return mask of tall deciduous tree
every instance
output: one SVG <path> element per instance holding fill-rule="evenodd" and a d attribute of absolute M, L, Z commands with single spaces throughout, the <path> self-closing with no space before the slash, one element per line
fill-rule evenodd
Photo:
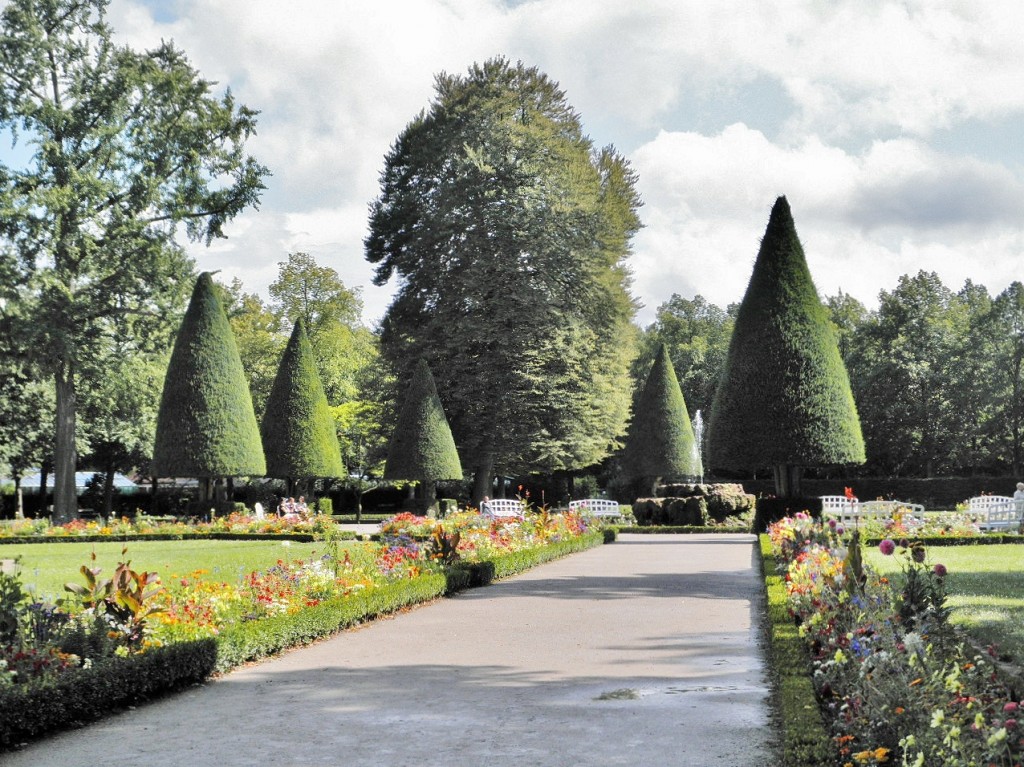
<path fill-rule="evenodd" d="M 437 480 L 460 480 L 463 475 L 457 449 L 429 367 L 425 360 L 419 360 L 407 390 L 390 445 L 383 478 L 391 480 L 407 480 L 419 482 L 422 486 L 421 498 L 427 507 L 434 506 Z"/>
<path fill-rule="evenodd" d="M 295 323 L 291 337 L 282 357 L 273 388 L 268 399 L 261 427 L 268 476 L 284 478 L 289 481 L 341 477 L 344 473 L 334 419 L 323 389 L 301 317 Z"/>
<path fill-rule="evenodd" d="M 358 289 L 348 289 L 334 269 L 318 265 L 308 253 L 290 253 L 287 262 L 280 262 L 278 277 L 269 287 L 273 311 L 278 315 L 283 327 L 288 328 L 298 319 L 303 320 L 328 401 L 334 405 L 359 398 L 358 378 L 361 372 L 377 354 L 376 343 L 372 333 L 360 323 L 363 303 Z"/>
<path fill-rule="evenodd" d="M 689 300 L 674 293 L 670 299 L 657 308 L 655 321 L 644 331 L 641 354 L 634 363 L 634 378 L 638 380 L 640 375 L 649 369 L 662 343 L 666 346 L 676 374 L 684 391 L 691 418 L 700 410 L 706 415 L 710 413 L 711 403 L 726 360 L 734 323 L 735 305 L 727 310 L 710 303 L 700 294 Z"/>
<path fill-rule="evenodd" d="M 75 439 L 78 383 L 82 362 L 106 336 L 124 331 L 119 321 L 132 312 L 159 322 L 164 315 L 176 313 L 184 299 L 182 283 L 191 280 L 192 265 L 173 241 L 178 224 L 195 240 L 222 236 L 225 224 L 257 200 L 266 170 L 244 154 L 244 143 L 255 128 L 255 112 L 237 104 L 229 93 L 218 98 L 171 42 L 143 54 L 115 44 L 105 18 L 107 0 L 9 0 L 0 19 L 0 130 L 24 147 L 26 160 L 0 166 L 0 272 L 26 286 L 33 296 L 36 357 L 54 378 L 56 391 L 55 519 L 63 522 L 75 514 Z M 137 319 L 132 327 L 145 334 L 144 322 Z"/>
<path fill-rule="evenodd" d="M 992 388 L 991 399 L 993 406 L 994 431 L 1004 459 L 1015 476 L 1024 476 L 1024 284 L 1016 280 L 994 299 L 987 326 L 994 351 L 986 378 Z"/>
<path fill-rule="evenodd" d="M 398 292 L 382 324 L 382 351 L 401 373 L 422 356 L 435 372 L 457 442 L 475 474 L 474 501 L 488 493 L 493 472 L 552 471 L 590 466 L 607 455 L 623 432 L 629 405 L 628 365 L 633 354 L 632 303 L 625 260 L 639 223 L 635 173 L 612 148 L 596 152 L 561 89 L 538 70 L 499 59 L 472 66 L 465 76 L 438 75 L 432 104 L 403 130 L 386 158 L 379 197 L 372 205 L 365 255 L 376 266 L 377 285 L 398 276 Z"/>
<path fill-rule="evenodd" d="M 634 481 L 646 483 L 641 492 L 653 496 L 659 479 L 698 476 L 700 461 L 684 396 L 680 386 L 666 345 L 662 344 L 636 401 L 623 455 L 624 468 Z"/>
<path fill-rule="evenodd" d="M 210 478 L 243 475 L 265 475 L 266 465 L 260 434 L 235 341 L 209 272 L 199 277 L 175 343 L 166 376 L 157 423 L 153 462 L 153 476 Z"/>
<path fill-rule="evenodd" d="M 798 497 L 802 467 L 865 462 L 864 443 L 846 369 L 840 356 L 833 328 L 814 286 L 786 198 L 780 196 L 773 207 L 747 290 L 738 312 L 725 370 L 713 402 L 708 441 L 709 463 L 713 468 L 751 470 L 773 466 L 777 494 L 781 497 Z"/>

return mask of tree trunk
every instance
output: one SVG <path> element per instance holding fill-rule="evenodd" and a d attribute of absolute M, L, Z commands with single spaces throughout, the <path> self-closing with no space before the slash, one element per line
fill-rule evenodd
<path fill-rule="evenodd" d="M 64 524 L 77 517 L 77 494 L 75 478 L 77 459 L 75 442 L 76 394 L 73 373 L 66 362 L 55 375 L 56 393 L 56 437 L 54 455 L 54 499 L 53 524 Z"/>
<path fill-rule="evenodd" d="M 437 481 L 425 480 L 420 483 L 424 516 L 436 517 L 438 512 L 437 507 Z"/>
<path fill-rule="evenodd" d="M 15 514 L 15 519 L 24 519 L 24 509 L 23 496 L 21 484 L 21 476 L 20 473 L 15 475 L 14 479 L 15 483 L 15 497 L 16 501 Z"/>
<path fill-rule="evenodd" d="M 113 466 L 108 466 L 105 475 L 102 516 L 108 520 L 112 514 L 112 504 L 114 485 L 114 480 L 115 470 Z"/>
<path fill-rule="evenodd" d="M 790 464 L 778 464 L 773 467 L 773 472 L 776 494 L 780 498 L 796 498 L 801 497 L 801 480 L 803 472 L 803 467 L 797 466 Z"/>
<path fill-rule="evenodd" d="M 474 482 L 471 499 L 471 504 L 478 508 L 485 497 L 489 496 L 491 490 L 494 461 L 493 453 L 488 451 L 484 453 L 479 464 L 477 465 L 474 477 Z"/>

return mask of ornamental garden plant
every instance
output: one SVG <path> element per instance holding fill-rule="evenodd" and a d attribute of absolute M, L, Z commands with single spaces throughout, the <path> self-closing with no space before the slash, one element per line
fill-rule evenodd
<path fill-rule="evenodd" d="M 946 591 L 947 567 L 940 562 L 931 562 L 923 543 L 885 537 L 878 546 L 880 556 L 897 558 L 899 566 L 884 576 L 863 562 L 859 533 L 841 534 L 837 526 L 816 522 L 802 513 L 772 524 L 767 532 L 784 573 L 787 609 L 802 637 L 810 659 L 818 702 L 831 730 L 834 763 L 846 765 L 904 764 L 909 765 L 1015 765 L 1024 757 L 1024 733 L 1018 727 L 1019 701 L 996 667 L 994 653 L 978 649 L 950 623 Z"/>

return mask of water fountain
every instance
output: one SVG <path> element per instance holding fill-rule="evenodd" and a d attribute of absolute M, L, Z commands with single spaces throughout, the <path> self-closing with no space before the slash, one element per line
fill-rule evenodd
<path fill-rule="evenodd" d="M 697 409 L 692 422 L 692 426 L 694 434 L 693 457 L 697 475 L 699 479 L 699 483 L 703 485 L 703 480 L 704 470 L 702 457 L 703 447 L 704 423 L 701 410 Z"/>

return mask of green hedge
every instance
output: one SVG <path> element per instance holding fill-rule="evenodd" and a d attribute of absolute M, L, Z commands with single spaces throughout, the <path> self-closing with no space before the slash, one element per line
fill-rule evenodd
<path fill-rule="evenodd" d="M 918 541 L 928 547 L 937 546 L 957 546 L 1011 544 L 1024 544 L 1024 536 L 1003 534 L 987 533 L 982 535 L 972 536 L 931 536 L 895 535 L 890 537 L 897 539 L 905 538 L 909 540 Z M 876 546 L 884 539 L 881 537 L 863 538 L 863 546 Z"/>
<path fill-rule="evenodd" d="M 90 668 L 71 671 L 43 684 L 0 688 L 0 748 L 9 748 L 46 733 L 90 722 L 118 709 L 206 680 L 213 672 L 225 672 L 239 665 L 305 644 L 379 616 L 519 573 L 545 562 L 615 540 L 615 530 L 599 530 L 577 538 L 521 552 L 510 553 L 482 563 L 458 563 L 443 573 L 427 574 L 331 600 L 290 615 L 275 616 L 230 627 L 214 639 L 177 643 L 125 658 L 113 658 L 96 663 Z"/>
<path fill-rule="evenodd" d="M 808 651 L 788 610 L 784 577 L 776 573 L 776 562 L 768 535 L 759 535 L 763 576 L 766 584 L 768 651 L 774 687 L 775 708 L 781 721 L 781 729 L 784 767 L 807 767 L 835 764 L 836 754 L 829 733 L 822 719 L 812 682 Z"/>
<path fill-rule="evenodd" d="M 43 536 L 16 536 L 0 538 L 0 545 L 13 544 L 58 543 L 97 543 L 110 541 L 119 542 L 205 540 L 289 540 L 297 542 L 313 542 L 319 539 L 317 535 L 310 533 L 249 533 L 216 532 L 212 533 L 166 533 L 107 535 Z M 342 530 L 337 533 L 340 540 L 355 540 L 359 536 L 353 531 Z"/>
<path fill-rule="evenodd" d="M 685 525 L 681 526 L 658 525 L 654 526 L 638 526 L 630 527 L 625 531 L 631 534 L 696 534 L 751 533 L 751 529 L 746 526 L 701 526 Z"/>
<path fill-rule="evenodd" d="M 94 664 L 91 668 L 67 672 L 44 684 L 22 685 L 0 688 L 0 746 L 8 748 L 51 731 L 78 726 L 100 718 L 114 711 L 203 681 L 216 669 L 217 645 L 213 639 L 192 642 L 186 642 L 153 649 L 144 654 L 125 658 L 114 657 Z"/>

